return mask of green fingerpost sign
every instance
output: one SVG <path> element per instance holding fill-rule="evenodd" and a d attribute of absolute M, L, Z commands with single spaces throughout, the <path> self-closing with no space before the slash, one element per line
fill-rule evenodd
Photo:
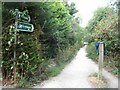
<path fill-rule="evenodd" d="M 22 12 L 19 11 L 18 14 L 18 20 L 25 21 L 26 22 L 30 22 L 30 20 L 31 20 L 29 15 L 28 14 L 28 10 L 26 10 Z"/>
<path fill-rule="evenodd" d="M 34 27 L 33 24 L 32 24 L 21 22 L 18 21 L 16 27 L 16 29 L 20 31 L 33 32 Z"/>

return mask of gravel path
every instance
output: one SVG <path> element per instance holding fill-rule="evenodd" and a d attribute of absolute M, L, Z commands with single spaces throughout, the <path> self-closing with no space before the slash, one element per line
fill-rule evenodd
<path fill-rule="evenodd" d="M 82 48 L 81 48 L 72 62 L 68 65 L 63 70 L 58 76 L 51 78 L 50 79 L 45 81 L 39 85 L 38 85 L 33 88 L 95 88 L 93 87 L 92 87 L 90 82 L 88 80 L 88 76 L 92 73 L 97 72 L 98 68 L 98 65 L 95 63 L 90 59 L 86 57 L 86 50 L 85 52 L 86 46 Z M 103 74 L 104 76 L 107 80 L 110 88 L 118 88 L 118 80 L 117 78 L 106 71 L 104 70 Z"/>

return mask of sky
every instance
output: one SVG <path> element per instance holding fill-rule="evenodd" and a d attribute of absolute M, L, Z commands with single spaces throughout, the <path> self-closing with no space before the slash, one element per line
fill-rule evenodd
<path fill-rule="evenodd" d="M 91 19 L 94 13 L 94 12 L 98 7 L 107 6 L 107 4 L 106 0 L 69 0 L 68 3 L 71 4 L 69 3 L 74 2 L 76 5 L 76 7 L 79 11 L 77 15 L 78 15 L 82 18 L 81 25 L 80 23 L 81 27 L 85 27 L 90 19 Z"/>

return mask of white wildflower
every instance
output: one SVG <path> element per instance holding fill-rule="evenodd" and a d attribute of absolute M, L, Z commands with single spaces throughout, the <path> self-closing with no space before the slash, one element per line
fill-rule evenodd
<path fill-rule="evenodd" d="M 12 42 L 8 41 L 8 44 L 11 45 L 11 43 Z"/>
<path fill-rule="evenodd" d="M 16 42 L 19 44 L 20 44 L 20 41 Z"/>
<path fill-rule="evenodd" d="M 10 49 L 6 48 L 6 51 Z"/>
<path fill-rule="evenodd" d="M 10 68 L 13 69 L 13 66 Z"/>
<path fill-rule="evenodd" d="M 25 53 L 23 52 L 24 57 L 25 55 Z"/>
<path fill-rule="evenodd" d="M 28 55 L 26 53 L 26 59 L 28 59 Z"/>
<path fill-rule="evenodd" d="M 10 28 L 11 29 L 14 27 L 11 25 Z"/>
<path fill-rule="evenodd" d="M 22 55 L 20 55 L 19 58 L 20 60 L 22 57 Z"/>
<path fill-rule="evenodd" d="M 10 41 L 11 43 L 13 40 L 13 38 L 11 38 Z"/>
<path fill-rule="evenodd" d="M 23 45 L 23 43 L 20 44 Z"/>

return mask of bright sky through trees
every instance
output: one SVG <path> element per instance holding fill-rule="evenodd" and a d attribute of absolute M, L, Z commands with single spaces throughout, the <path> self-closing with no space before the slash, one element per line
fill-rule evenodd
<path fill-rule="evenodd" d="M 108 5 L 106 4 L 108 3 L 104 0 L 69 0 L 69 3 L 74 2 L 76 5 L 76 7 L 79 11 L 78 16 L 79 14 L 82 19 L 81 26 L 84 27 L 86 26 L 89 20 L 93 15 L 94 11 L 99 7 Z"/>

